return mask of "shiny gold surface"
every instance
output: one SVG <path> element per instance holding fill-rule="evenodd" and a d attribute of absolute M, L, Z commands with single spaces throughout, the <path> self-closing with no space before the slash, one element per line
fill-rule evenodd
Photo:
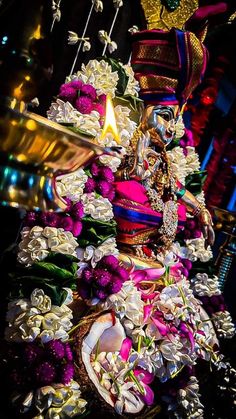
<path fill-rule="evenodd" d="M 95 154 L 100 154 L 104 153 L 104 149 L 96 144 L 85 136 L 74 133 L 60 125 L 38 115 L 31 113 L 21 113 L 13 109 L 0 106 L 0 173 L 1 177 L 0 190 L 0 200 L 3 205 L 19 206 L 30 209 L 57 210 L 59 206 L 61 209 L 65 208 L 64 202 L 58 197 L 54 183 L 54 179 L 58 174 L 71 172 L 86 164 Z"/>
<path fill-rule="evenodd" d="M 181 0 L 179 5 L 175 11 L 171 11 L 163 5 L 161 0 L 141 0 L 141 4 L 144 11 L 148 29 L 154 29 L 169 30 L 173 27 L 180 29 L 183 29 L 184 24 L 197 9 L 198 7 L 198 0 Z"/>
<path fill-rule="evenodd" d="M 221 231 L 229 234 L 234 235 L 236 234 L 235 230 L 236 228 L 236 212 L 233 212 L 229 211 L 216 207 L 212 206 L 211 208 L 214 214 L 214 218 L 216 219 L 215 228 L 217 230 L 221 230 Z"/>

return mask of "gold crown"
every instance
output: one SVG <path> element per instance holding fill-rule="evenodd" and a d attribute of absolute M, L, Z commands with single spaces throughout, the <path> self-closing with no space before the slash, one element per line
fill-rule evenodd
<path fill-rule="evenodd" d="M 159 29 L 168 31 L 173 27 L 179 29 L 183 29 L 186 22 L 198 8 L 198 0 L 178 0 L 180 1 L 172 0 L 165 0 L 165 2 L 161 0 L 141 0 L 141 4 L 144 11 L 148 29 Z M 166 2 L 166 6 L 162 4 Z"/>

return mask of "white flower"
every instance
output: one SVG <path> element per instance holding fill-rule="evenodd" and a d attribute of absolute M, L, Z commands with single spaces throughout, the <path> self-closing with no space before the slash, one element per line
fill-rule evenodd
<path fill-rule="evenodd" d="M 102 164 L 103 165 L 108 167 L 113 171 L 111 172 L 116 172 L 121 163 L 121 159 L 120 158 L 107 155 L 101 155 L 103 156 L 99 156 L 99 160 Z"/>
<path fill-rule="evenodd" d="M 36 289 L 32 292 L 31 297 L 31 305 L 37 308 L 38 309 L 43 313 L 50 311 L 51 307 L 51 299 L 46 295 L 45 295 L 43 290 L 41 289 Z"/>
<path fill-rule="evenodd" d="M 222 311 L 215 313 L 212 315 L 212 319 L 217 331 L 220 337 L 227 338 L 232 338 L 235 334 L 235 329 L 230 313 L 227 311 Z"/>
<path fill-rule="evenodd" d="M 175 124 L 175 137 L 178 139 L 182 138 L 184 136 L 185 132 L 185 126 L 183 120 L 182 115 L 179 115 L 176 123 Z"/>
<path fill-rule="evenodd" d="M 28 412 L 32 408 L 39 413 L 33 419 L 54 418 L 77 417 L 84 413 L 86 406 L 87 402 L 81 398 L 80 388 L 77 382 L 71 380 L 69 384 L 65 385 L 59 384 L 52 384 L 49 386 L 42 387 L 36 390 L 35 394 L 31 393 L 27 395 L 27 399 L 23 403 L 24 408 L 24 412 Z"/>
<path fill-rule="evenodd" d="M 180 389 L 179 392 L 177 399 L 179 404 L 180 404 L 185 411 L 185 414 L 186 418 L 197 419 L 203 419 L 203 406 L 200 401 L 199 386 L 197 378 L 195 376 L 191 376 L 189 380 L 189 381 L 184 389 Z"/>
<path fill-rule="evenodd" d="M 90 215 L 93 218 L 99 220 L 108 221 L 112 219 L 113 217 L 113 212 L 112 205 L 108 199 L 106 198 L 100 197 L 96 198 L 94 193 L 90 193 L 92 194 L 83 194 L 81 198 L 81 202 L 83 203 L 84 211 L 86 215 Z"/>
<path fill-rule="evenodd" d="M 113 0 L 113 3 L 115 8 L 119 8 L 123 6 L 123 1 L 121 0 Z"/>
<path fill-rule="evenodd" d="M 110 37 L 107 32 L 103 30 L 99 30 L 98 35 L 99 40 L 105 45 L 107 45 L 108 50 L 111 54 L 113 52 L 117 49 L 117 45 L 116 42 L 112 41 Z"/>
<path fill-rule="evenodd" d="M 71 81 L 72 79 L 79 78 L 85 83 L 91 84 L 97 91 L 97 95 L 106 94 L 110 94 L 112 98 L 115 96 L 115 92 L 117 84 L 119 78 L 117 71 L 113 72 L 111 66 L 104 60 L 99 61 L 95 60 L 90 60 L 86 66 L 82 63 L 81 70 L 71 77 L 67 78 L 67 81 Z"/>
<path fill-rule="evenodd" d="M 134 25 L 132 27 L 128 29 L 128 32 L 132 34 L 133 34 L 139 31 L 139 30 L 138 26 Z"/>
<path fill-rule="evenodd" d="M 50 107 L 48 111 L 47 112 L 47 117 L 48 119 L 58 123 L 67 123 L 74 124 L 78 123 L 78 120 L 81 115 L 69 102 L 65 102 L 59 98 L 55 101 L 57 102 L 52 102 Z"/>
<path fill-rule="evenodd" d="M 194 147 L 187 146 L 186 148 L 187 152 L 186 159 L 187 171 L 187 175 L 188 175 L 200 170 L 200 163 L 198 154 L 196 152 Z"/>
<path fill-rule="evenodd" d="M 15 300 L 9 303 L 6 319 L 8 323 L 8 326 L 5 331 L 5 340 L 13 342 L 31 342 L 38 338 L 40 338 L 43 343 L 53 339 L 68 340 L 68 332 L 72 326 L 71 320 L 73 317 L 71 309 L 68 308 L 66 304 L 62 304 L 60 307 L 51 305 L 51 300 L 49 296 L 45 295 L 43 289 L 35 289 L 32 293 L 30 299 L 21 299 Z"/>
<path fill-rule="evenodd" d="M 83 169 L 82 170 L 81 168 L 76 171 L 72 173 L 65 175 L 58 176 L 56 180 L 56 187 L 58 192 L 60 196 L 69 198 L 70 199 L 75 202 L 76 202 L 80 201 L 84 188 L 88 178 Z"/>
<path fill-rule="evenodd" d="M 45 227 L 44 229 L 38 226 L 36 226 L 31 229 L 23 230 L 22 235 L 23 240 L 19 243 L 19 247 L 20 251 L 17 256 L 18 262 L 27 266 L 31 266 L 34 262 L 43 260 L 48 256 L 50 251 L 72 255 L 76 256 L 75 250 L 78 244 L 71 232 L 64 231 L 64 229 L 60 228 Z"/>
<path fill-rule="evenodd" d="M 186 240 L 186 245 L 187 251 L 186 258 L 192 260 L 190 261 L 195 261 L 199 259 L 202 262 L 206 262 L 210 260 L 213 256 L 211 249 L 209 246 L 205 250 L 205 241 L 203 237 L 199 238 Z"/>
<path fill-rule="evenodd" d="M 134 76 L 134 72 L 130 64 L 124 64 L 123 67 L 128 77 L 128 81 L 125 92 L 124 94 L 138 97 L 138 94 L 140 89 L 138 81 L 136 80 Z"/>
<path fill-rule="evenodd" d="M 83 43 L 83 49 L 82 47 L 83 52 L 89 51 L 91 48 L 91 44 L 88 39 L 85 39 Z"/>
<path fill-rule="evenodd" d="M 210 297 L 216 295 L 220 295 L 221 293 L 219 286 L 218 277 L 214 275 L 213 278 L 209 278 L 207 274 L 205 273 L 197 273 L 195 277 L 191 279 L 191 282 L 193 290 L 196 295 L 202 296 L 206 296 Z"/>
<path fill-rule="evenodd" d="M 80 248 L 77 249 L 77 255 L 78 259 L 82 262 L 84 261 L 86 262 L 90 261 L 93 268 L 94 268 L 99 261 L 105 256 L 110 255 L 118 256 L 119 252 L 116 246 L 116 242 L 115 238 L 109 238 L 103 242 L 100 246 L 96 247 L 92 246 L 88 246 L 84 249 Z"/>
<path fill-rule="evenodd" d="M 69 45 L 73 45 L 77 43 L 79 41 L 79 37 L 78 37 L 77 33 L 76 33 L 72 31 L 68 31 L 69 36 L 68 37 L 68 43 Z"/>
<path fill-rule="evenodd" d="M 103 306 L 105 310 L 106 309 L 113 308 L 116 314 L 121 320 L 121 321 L 125 328 L 125 320 L 127 319 L 131 321 L 135 327 L 143 324 L 143 310 L 144 304 L 141 298 L 141 293 L 136 287 L 132 281 L 125 281 L 121 289 L 118 293 L 110 295 L 107 299 Z"/>
<path fill-rule="evenodd" d="M 95 11 L 98 12 L 102 12 L 103 10 L 103 2 L 100 0 L 92 0 L 92 2 L 94 5 Z"/>
<path fill-rule="evenodd" d="M 187 175 L 188 171 L 187 167 L 187 163 L 182 147 L 177 146 L 172 149 L 173 150 L 167 151 L 168 156 L 170 160 L 171 169 L 172 173 L 174 173 L 178 180 L 183 184 L 185 184 L 185 179 Z"/>

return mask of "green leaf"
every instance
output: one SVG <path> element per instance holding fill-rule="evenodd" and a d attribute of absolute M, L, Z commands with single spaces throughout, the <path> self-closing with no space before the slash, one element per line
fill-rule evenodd
<path fill-rule="evenodd" d="M 205 171 L 197 171 L 192 174 L 187 176 L 185 182 L 186 189 L 194 195 L 197 195 L 201 193 L 203 185 L 205 181 L 207 176 L 207 172 Z"/>
<path fill-rule="evenodd" d="M 116 222 L 113 220 L 107 222 L 96 220 L 91 217 L 83 217 L 83 227 L 82 234 L 78 238 L 78 242 L 81 247 L 85 247 L 90 244 L 91 245 L 98 245 L 102 243 L 109 238 L 116 236 Z"/>
<path fill-rule="evenodd" d="M 68 269 L 61 268 L 54 264 L 53 263 L 41 261 L 42 262 L 38 262 L 34 263 L 30 269 L 31 273 L 36 273 L 40 276 L 47 276 L 45 277 L 52 278 L 62 280 L 66 280 L 74 278 L 74 274 L 67 270 Z"/>

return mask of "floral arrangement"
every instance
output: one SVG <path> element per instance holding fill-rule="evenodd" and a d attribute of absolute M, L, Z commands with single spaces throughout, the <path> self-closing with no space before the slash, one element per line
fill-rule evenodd
<path fill-rule="evenodd" d="M 5 332 L 6 348 L 5 366 L 8 377 L 8 387 L 11 391 L 10 402 L 16 410 L 38 419 L 54 417 L 59 418 L 89 416 L 97 402 L 102 413 L 112 417 L 132 414 L 136 417 L 152 409 L 152 418 L 160 411 L 160 403 L 166 402 L 170 411 L 174 410 L 176 417 L 203 417 L 203 407 L 200 400 L 199 387 L 193 368 L 199 358 L 217 365 L 222 360 L 214 327 L 222 337 L 232 337 L 234 328 L 229 314 L 226 310 L 218 287 L 217 278 L 209 268 L 204 272 L 204 263 L 212 259 L 212 251 L 206 247 L 196 218 L 189 216 L 185 232 L 180 232 L 168 252 L 163 250 L 158 257 L 161 267 L 150 277 L 145 270 L 127 269 L 120 258 L 116 242 L 116 227 L 112 204 L 114 197 L 114 175 L 121 162 L 121 158 L 104 155 L 95 158 L 87 167 L 57 178 L 57 191 L 68 202 L 64 214 L 27 212 L 17 250 L 15 271 L 9 274 L 10 284 L 9 303 L 6 317 L 7 325 Z M 104 146 L 116 144 L 111 133 L 101 138 L 105 97 L 109 94 L 114 97 L 119 93 L 119 69 L 125 77 L 124 96 L 138 96 L 138 87 L 131 68 L 102 60 L 92 60 L 77 73 L 69 77 L 61 88 L 58 97 L 48 110 L 48 118 L 91 134 L 98 143 Z M 178 177 L 202 202 L 204 197 L 201 191 L 204 175 L 199 169 L 199 160 L 192 144 L 180 139 L 184 131 L 181 119 L 177 125 L 174 146 L 168 150 L 171 167 Z M 114 108 L 124 156 L 137 125 L 131 118 L 130 108 L 119 104 Z"/>

